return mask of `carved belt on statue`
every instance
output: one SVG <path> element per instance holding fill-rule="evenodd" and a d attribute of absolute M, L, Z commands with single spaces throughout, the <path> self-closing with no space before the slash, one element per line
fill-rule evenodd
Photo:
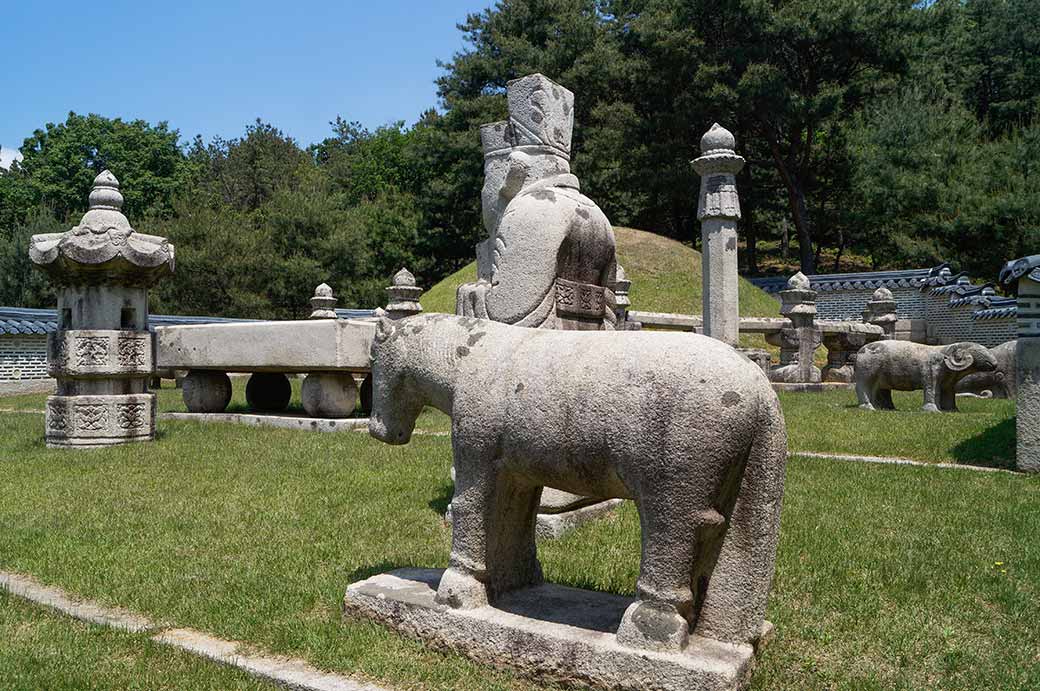
<path fill-rule="evenodd" d="M 602 286 L 572 281 L 557 277 L 555 284 L 555 299 L 556 311 L 559 316 L 592 319 L 602 319 L 607 318 L 607 290 Z"/>

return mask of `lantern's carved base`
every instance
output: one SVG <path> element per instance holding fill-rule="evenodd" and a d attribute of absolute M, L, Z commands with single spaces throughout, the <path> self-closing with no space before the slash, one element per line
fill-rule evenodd
<path fill-rule="evenodd" d="M 155 433 L 156 395 L 149 393 L 120 395 L 98 395 L 52 396 L 47 399 L 46 416 L 46 442 L 48 447 L 93 447 L 154 440 Z"/>

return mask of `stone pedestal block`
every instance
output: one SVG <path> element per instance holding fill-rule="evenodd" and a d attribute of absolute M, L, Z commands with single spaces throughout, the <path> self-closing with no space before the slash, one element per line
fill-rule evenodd
<path fill-rule="evenodd" d="M 47 399 L 45 422 L 47 447 L 82 447 L 111 445 L 135 441 L 146 441 L 154 438 L 156 407 L 156 396 L 150 393 L 120 395 L 96 395 L 52 396 Z"/>
<path fill-rule="evenodd" d="M 224 411 L 232 397 L 232 382 L 226 373 L 222 372 L 202 370 L 190 370 L 182 385 L 182 397 L 189 412 L 196 413 L 219 413 Z"/>
<path fill-rule="evenodd" d="M 246 392 L 247 403 L 252 410 L 266 412 L 279 412 L 286 409 L 290 401 L 292 393 L 291 385 L 286 375 L 281 373 L 259 372 L 251 375 L 247 383 Z"/>
<path fill-rule="evenodd" d="M 354 414 L 358 400 L 358 391 L 353 377 L 349 374 L 321 373 L 308 374 L 304 380 L 301 389 L 302 404 L 307 414 L 313 417 L 330 418 L 344 418 Z"/>
<path fill-rule="evenodd" d="M 691 634 L 681 652 L 669 653 L 636 649 L 619 644 L 614 633 L 626 610 L 634 602 L 631 598 L 555 585 L 545 584 L 511 593 L 495 605 L 460 611 L 435 602 L 435 594 L 443 571 L 431 569 L 402 569 L 349 585 L 343 602 L 344 616 L 372 620 L 433 647 L 457 652 L 482 663 L 511 666 L 522 674 L 595 688 L 670 691 L 737 691 L 748 686 L 755 662 L 756 650 L 767 641 L 773 626 L 766 621 L 756 645 L 730 644 Z"/>

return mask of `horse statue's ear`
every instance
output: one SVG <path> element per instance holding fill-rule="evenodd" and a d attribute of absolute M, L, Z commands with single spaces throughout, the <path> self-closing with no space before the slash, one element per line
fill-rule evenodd
<path fill-rule="evenodd" d="M 381 315 L 378 319 L 376 328 L 375 341 L 382 342 L 392 337 L 396 329 L 395 323 L 390 319 Z"/>

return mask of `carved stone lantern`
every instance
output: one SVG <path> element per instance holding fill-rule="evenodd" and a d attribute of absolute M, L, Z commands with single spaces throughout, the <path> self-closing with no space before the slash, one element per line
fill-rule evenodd
<path fill-rule="evenodd" d="M 337 301 L 330 286 L 324 283 L 316 287 L 314 295 L 310 300 L 310 304 L 312 308 L 312 312 L 309 317 L 311 319 L 333 319 L 338 318 L 335 309 Z"/>
<path fill-rule="evenodd" d="M 48 362 L 51 375 L 57 379 L 57 393 L 46 400 L 46 445 L 57 447 L 91 447 L 155 439 L 155 395 L 147 391 L 147 382 L 154 369 L 153 337 L 148 330 L 147 288 L 174 272 L 174 247 L 164 238 L 136 232 L 121 211 L 123 200 L 116 177 L 107 170 L 96 177 L 89 198 L 89 209 L 77 226 L 63 233 L 34 235 L 30 240 L 29 259 L 55 283 L 58 295 L 58 330 L 48 336 Z"/>
<path fill-rule="evenodd" d="M 894 338 L 897 319 L 896 302 L 891 291 L 884 287 L 879 287 L 873 294 L 871 298 L 866 304 L 863 314 L 863 322 L 881 327 L 885 334 L 886 339 Z"/>
<path fill-rule="evenodd" d="M 415 276 L 404 267 L 394 275 L 391 287 L 386 288 L 388 295 L 388 303 L 386 309 L 387 316 L 392 319 L 398 319 L 421 313 L 423 309 L 419 301 L 423 289 L 417 286 Z"/>
<path fill-rule="evenodd" d="M 817 383 L 821 381 L 821 373 L 814 363 L 814 353 L 821 343 L 821 334 L 815 326 L 816 308 L 816 291 L 811 289 L 809 280 L 800 270 L 789 281 L 786 289 L 780 291 L 781 303 L 781 314 L 790 320 L 791 326 L 782 329 L 776 344 L 773 338 L 767 337 L 767 341 L 781 346 L 780 366 L 772 371 L 771 378 L 777 382 Z"/>

